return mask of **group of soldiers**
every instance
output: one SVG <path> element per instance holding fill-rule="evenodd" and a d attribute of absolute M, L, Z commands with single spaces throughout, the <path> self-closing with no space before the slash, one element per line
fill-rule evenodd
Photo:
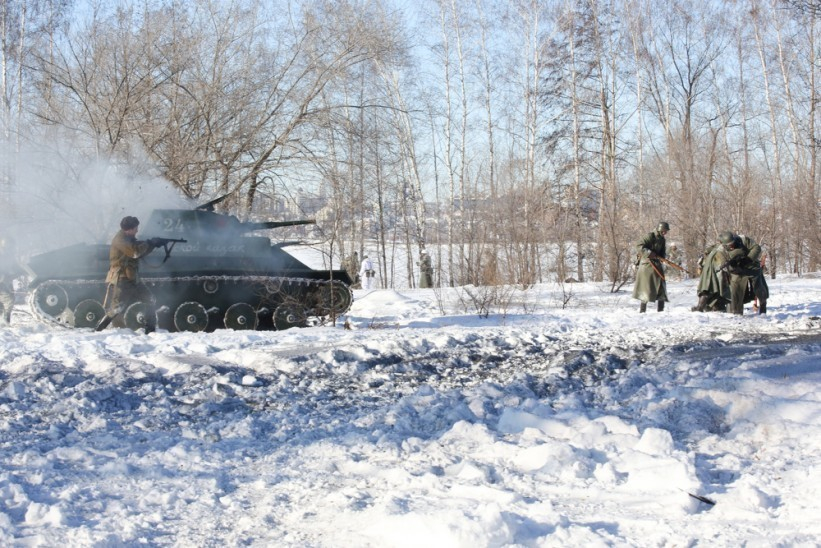
<path fill-rule="evenodd" d="M 699 283 L 697 287 L 698 302 L 691 310 L 700 312 L 713 311 L 730 312 L 739 315 L 743 314 L 744 304 L 754 302 L 754 309 L 759 314 L 766 314 L 769 292 L 761 259 L 763 254 L 760 245 L 747 236 L 736 234 L 731 231 L 723 231 L 718 236 L 718 242 L 707 247 L 699 261 Z M 666 235 L 670 230 L 670 224 L 662 220 L 655 229 L 636 244 L 637 260 L 636 279 L 632 296 L 640 301 L 640 312 L 646 312 L 647 302 L 656 302 L 658 311 L 664 311 L 664 303 L 668 301 L 666 289 L 665 264 L 681 269 L 681 266 L 667 259 Z"/>
<path fill-rule="evenodd" d="M 357 252 L 354 252 L 351 256 L 343 261 L 342 266 L 348 273 L 353 282 L 353 286 L 368 290 L 373 289 L 376 273 L 374 264 L 367 254 L 364 254 L 360 264 Z M 433 288 L 433 269 L 431 257 L 424 248 L 420 254 L 420 261 L 416 263 L 420 268 L 419 277 L 419 288 Z"/>

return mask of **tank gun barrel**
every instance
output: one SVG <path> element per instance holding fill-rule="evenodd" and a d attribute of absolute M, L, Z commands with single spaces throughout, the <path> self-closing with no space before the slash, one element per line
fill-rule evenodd
<path fill-rule="evenodd" d="M 199 205 L 194 209 L 198 210 L 213 212 L 216 205 L 223 201 L 231 195 L 229 193 L 212 200 L 206 203 Z"/>
<path fill-rule="evenodd" d="M 241 226 L 244 231 L 248 231 L 286 227 L 312 224 L 316 224 L 316 219 L 309 219 L 307 220 L 279 221 L 251 222 L 243 223 Z"/>

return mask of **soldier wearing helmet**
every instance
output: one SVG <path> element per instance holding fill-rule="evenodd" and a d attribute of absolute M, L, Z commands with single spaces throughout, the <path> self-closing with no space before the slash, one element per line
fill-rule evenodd
<path fill-rule="evenodd" d="M 136 237 L 139 227 L 139 220 L 132 216 L 125 216 L 120 223 L 120 229 L 112 241 L 109 254 L 110 268 L 106 278 L 108 286 L 106 296 L 106 314 L 95 329 L 102 332 L 113 320 L 120 317 L 130 305 L 140 301 L 148 306 L 146 317 L 145 333 L 154 332 L 156 325 L 156 314 L 154 308 L 154 298 L 147 286 L 139 280 L 139 259 L 151 252 L 157 246 L 151 241 L 139 241 Z"/>
<path fill-rule="evenodd" d="M 641 313 L 646 312 L 647 303 L 656 301 L 658 312 L 664 311 L 664 303 L 669 300 L 666 291 L 666 283 L 663 267 L 659 258 L 666 258 L 666 241 L 665 236 L 670 230 L 669 222 L 661 221 L 653 232 L 648 233 L 636 246 L 637 258 L 637 266 L 636 279 L 632 297 L 641 301 L 640 308 Z"/>
<path fill-rule="evenodd" d="M 725 246 L 729 246 L 733 241 L 736 237 L 734 233 L 730 231 L 723 231 L 718 235 L 718 239 L 721 244 Z"/>
<path fill-rule="evenodd" d="M 742 235 L 736 235 L 729 231 L 720 233 L 719 238 L 728 253 L 728 258 L 726 265 L 729 272 L 731 296 L 730 311 L 734 314 L 743 315 L 743 305 L 756 299 L 759 314 L 766 314 L 769 292 L 764 273 L 760 260 L 762 252 L 761 247 L 752 238 Z"/>

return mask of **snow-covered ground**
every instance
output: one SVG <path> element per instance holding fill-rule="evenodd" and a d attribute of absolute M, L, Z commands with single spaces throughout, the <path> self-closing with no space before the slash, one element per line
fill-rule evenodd
<path fill-rule="evenodd" d="M 116 329 L 98 333 L 39 325 L 22 309 L 15 311 L 12 327 L 0 328 L 0 546 L 469 546 L 809 546 L 821 542 L 821 281 L 819 277 L 772 279 L 768 316 L 690 313 L 696 300 L 693 281 L 671 282 L 668 311 L 639 315 L 627 289 L 615 295 L 594 284 L 539 287 L 524 294 L 432 290 L 358 292 L 345 329 L 341 325 L 275 332 L 157 333 L 149 335 Z M 492 303 L 490 317 L 481 319 L 466 303 Z"/>

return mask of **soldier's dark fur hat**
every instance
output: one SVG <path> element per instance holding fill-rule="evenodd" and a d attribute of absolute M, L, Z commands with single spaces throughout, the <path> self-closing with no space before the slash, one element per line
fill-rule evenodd
<path fill-rule="evenodd" d="M 126 216 L 120 221 L 120 226 L 122 230 L 130 230 L 139 226 L 139 221 L 136 217 L 130 216 Z"/>

